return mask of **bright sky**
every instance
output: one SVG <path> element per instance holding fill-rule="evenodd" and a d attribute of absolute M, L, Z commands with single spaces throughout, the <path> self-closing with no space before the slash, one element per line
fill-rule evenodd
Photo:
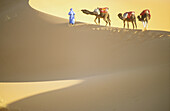
<path fill-rule="evenodd" d="M 89 23 L 93 23 L 95 17 L 91 15 L 86 15 L 81 12 L 81 9 L 87 9 L 92 11 L 97 7 L 109 7 L 109 10 L 112 22 L 112 26 L 115 27 L 122 27 L 123 25 L 122 21 L 117 17 L 117 14 L 121 12 L 122 13 L 129 11 L 135 11 L 136 15 L 136 16 L 140 14 L 143 9 L 150 9 L 152 18 L 151 19 L 149 23 L 149 29 L 156 30 L 165 30 L 170 31 L 170 10 L 169 3 L 170 5 L 170 0 L 138 0 L 140 1 L 136 0 L 30 0 L 29 2 L 31 6 L 32 7 L 37 10 L 56 16 L 62 17 L 64 18 L 68 18 L 68 14 L 70 7 L 71 9 L 72 7 L 76 14 L 76 20 L 85 22 Z M 142 28 L 142 23 L 138 21 L 137 22 L 138 28 Z M 105 22 L 101 20 L 101 24 L 105 25 Z M 132 28 L 132 25 L 129 26 Z"/>

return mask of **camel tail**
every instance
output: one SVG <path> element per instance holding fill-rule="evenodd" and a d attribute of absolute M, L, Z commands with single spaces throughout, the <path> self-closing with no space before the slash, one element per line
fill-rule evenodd
<path fill-rule="evenodd" d="M 97 15 L 92 12 L 88 10 L 84 9 L 80 10 L 85 14 L 86 14 L 89 15 L 87 14 L 93 15 Z"/>

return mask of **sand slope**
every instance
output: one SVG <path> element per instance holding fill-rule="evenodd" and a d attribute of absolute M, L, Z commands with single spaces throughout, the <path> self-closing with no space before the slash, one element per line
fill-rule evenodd
<path fill-rule="evenodd" d="M 33 9 L 28 5 L 28 1 L 18 0 L 15 3 L 8 0 L 2 0 L 4 4 L 0 11 L 0 75 L 0 79 L 1 83 L 10 82 L 30 82 L 60 80 L 66 80 L 79 79 L 84 80 L 84 82 L 72 87 L 39 94 L 8 104 L 8 108 L 12 110 L 25 111 L 50 111 L 115 111 L 169 111 L 170 98 L 169 94 L 170 90 L 170 32 L 160 31 L 149 31 L 143 32 L 140 30 L 127 30 L 119 28 L 109 27 L 104 27 L 82 23 L 77 23 L 73 28 L 67 25 L 68 20 L 48 15 L 37 11 Z"/>
<path fill-rule="evenodd" d="M 149 22 L 149 29 L 156 30 L 163 30 L 170 31 L 170 15 L 168 15 L 170 8 L 169 6 L 170 2 L 169 0 L 144 0 L 140 1 L 132 0 L 93 0 L 85 0 L 81 1 L 81 3 L 77 0 L 64 0 L 60 1 L 56 0 L 29 0 L 30 6 L 40 11 L 46 12 L 46 13 L 64 18 L 68 18 L 68 16 L 67 14 L 70 8 L 74 8 L 73 9 L 76 13 L 76 18 L 77 20 L 86 22 L 94 24 L 94 16 L 82 14 L 81 9 L 87 9 L 93 11 L 95 8 L 100 7 L 109 7 L 109 10 L 111 22 L 112 26 L 117 27 L 123 27 L 123 22 L 119 18 L 117 15 L 120 13 L 124 13 L 130 11 L 135 11 L 135 15 L 137 16 L 138 15 L 145 9 L 149 9 L 151 12 L 151 19 Z M 139 29 L 142 29 L 143 27 L 142 23 L 141 22 L 137 20 L 137 24 Z M 105 23 L 102 19 L 100 24 L 105 25 Z M 130 28 L 132 28 L 131 22 L 130 24 Z"/>

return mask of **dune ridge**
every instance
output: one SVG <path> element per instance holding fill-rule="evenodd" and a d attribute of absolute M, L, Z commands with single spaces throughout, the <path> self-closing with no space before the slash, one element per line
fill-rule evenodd
<path fill-rule="evenodd" d="M 68 20 L 58 17 L 52 16 L 48 14 L 40 12 L 30 7 L 27 0 L 1 0 L 2 6 L 0 12 L 0 95 L 0 106 L 6 101 L 10 102 L 3 108 L 1 108 L 0 111 L 50 111 L 122 111 L 169 111 L 170 98 L 169 94 L 170 90 L 170 31 L 161 31 L 151 30 L 143 32 L 139 30 L 124 29 L 115 27 L 107 27 L 79 22 L 73 27 L 68 26 Z M 72 85 L 72 80 L 80 80 L 84 82 L 76 81 Z M 68 84 L 59 84 L 63 81 Z M 15 98 L 10 98 L 13 94 Z M 50 84 L 53 80 L 54 84 Z M 22 87 L 18 86 L 21 83 Z M 11 93 L 13 89 L 15 92 Z M 28 95 L 29 91 L 32 93 Z M 65 85 L 70 87 L 64 87 Z"/>

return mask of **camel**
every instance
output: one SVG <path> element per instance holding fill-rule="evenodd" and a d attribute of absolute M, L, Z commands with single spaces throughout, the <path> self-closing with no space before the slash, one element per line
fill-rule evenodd
<path fill-rule="evenodd" d="M 129 30 L 129 22 L 132 22 L 133 28 L 134 29 L 134 23 L 136 27 L 137 30 L 136 17 L 135 17 L 135 14 L 131 14 L 132 12 L 126 12 L 126 13 L 124 13 L 124 15 L 122 15 L 122 13 L 119 13 L 118 16 L 120 19 L 123 20 L 123 23 L 124 23 L 124 28 L 125 28 L 125 22 L 127 21 L 127 26 Z M 128 18 L 127 16 L 129 16 Z M 129 15 L 128 15 L 129 14 Z M 125 16 L 126 16 L 126 17 Z"/>
<path fill-rule="evenodd" d="M 81 11 L 86 14 L 89 15 L 90 14 L 91 15 L 95 15 L 96 17 L 94 20 L 95 23 L 97 24 L 96 20 L 98 19 L 98 24 L 100 24 L 100 18 L 104 18 L 103 19 L 106 23 L 106 27 L 109 22 L 109 26 L 111 26 L 111 22 L 109 13 L 108 12 L 104 13 L 97 13 L 96 11 L 92 11 L 94 12 L 84 9 L 81 10 Z M 94 9 L 97 10 L 99 9 Z"/>
<path fill-rule="evenodd" d="M 146 10 L 143 10 L 141 14 L 137 16 L 138 20 L 142 22 L 144 27 L 144 31 L 147 30 L 148 26 L 148 21 L 149 21 L 151 17 L 150 12 L 147 8 Z"/>

